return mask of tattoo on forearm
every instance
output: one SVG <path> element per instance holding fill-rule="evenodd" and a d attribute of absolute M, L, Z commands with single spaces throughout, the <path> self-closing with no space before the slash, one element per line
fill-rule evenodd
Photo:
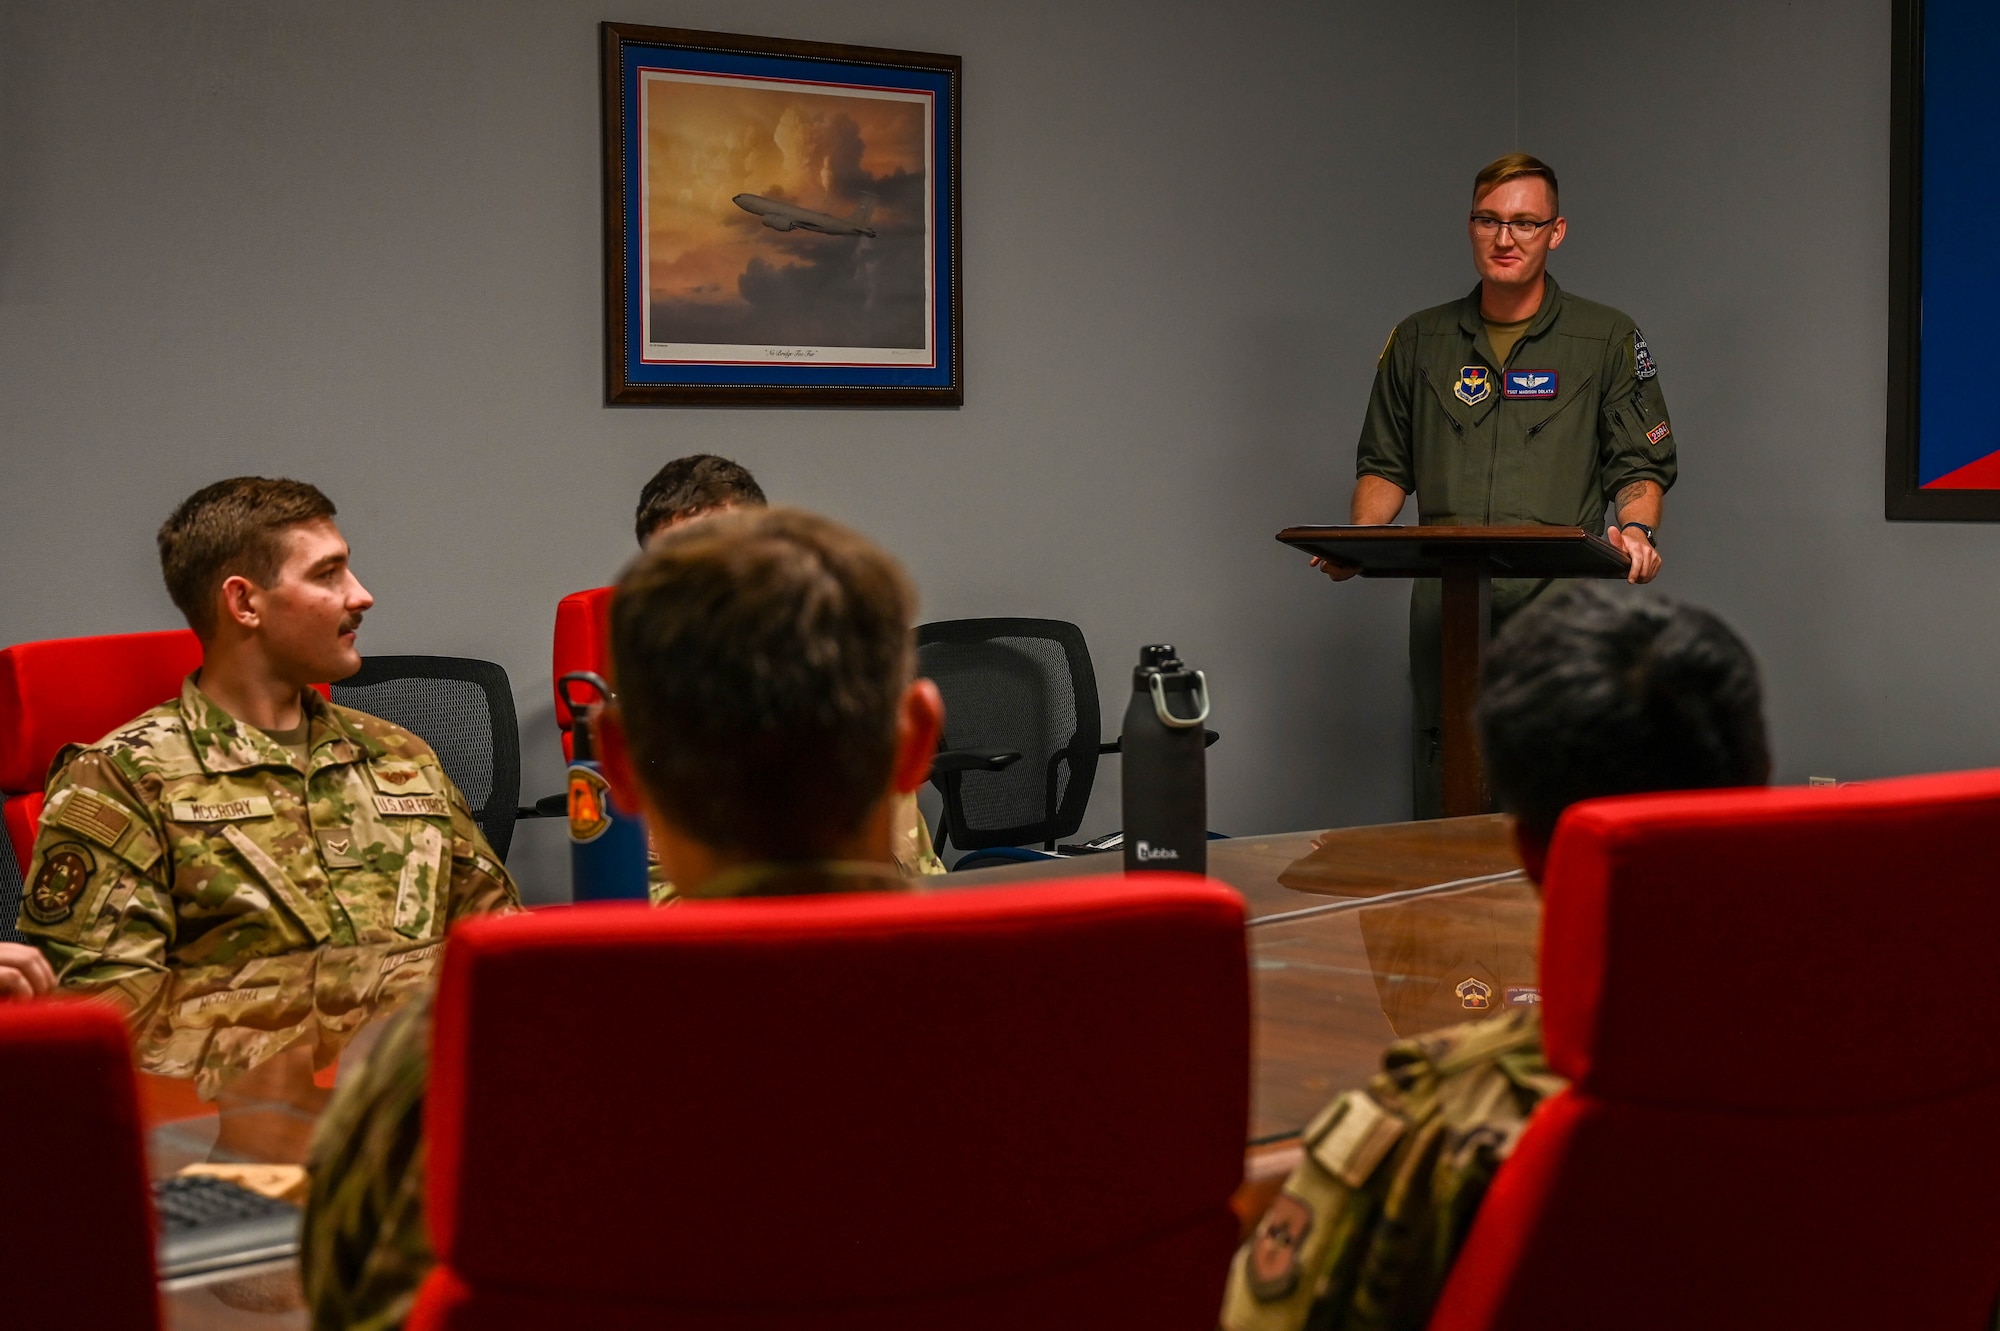
<path fill-rule="evenodd" d="M 1615 504 L 1621 512 L 1628 505 L 1635 503 L 1659 493 L 1657 483 L 1649 480 L 1638 480 L 1629 483 L 1620 489 L 1615 496 Z"/>

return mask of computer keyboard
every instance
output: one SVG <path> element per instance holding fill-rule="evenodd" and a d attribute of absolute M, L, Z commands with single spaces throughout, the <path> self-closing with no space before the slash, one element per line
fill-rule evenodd
<path fill-rule="evenodd" d="M 162 1279 L 184 1276 L 295 1255 L 298 1250 L 301 1212 L 297 1206 L 268 1198 L 220 1177 L 182 1175 L 153 1183 L 153 1196 L 159 1223 L 158 1271 Z"/>

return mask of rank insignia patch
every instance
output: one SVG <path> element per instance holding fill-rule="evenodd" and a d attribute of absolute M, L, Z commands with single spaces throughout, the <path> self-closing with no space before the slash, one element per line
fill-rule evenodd
<path fill-rule="evenodd" d="M 28 915 L 38 923 L 53 925 L 68 919 L 87 884 L 94 866 L 94 858 L 89 848 L 79 843 L 70 842 L 55 846 L 44 856 L 41 867 L 25 896 L 23 904 Z"/>
<path fill-rule="evenodd" d="M 1652 379 L 1657 375 L 1657 368 L 1650 354 L 1649 347 L 1639 330 L 1635 327 L 1633 335 L 1633 348 L 1635 377 L 1641 381 Z"/>
<path fill-rule="evenodd" d="M 1663 421 L 1654 427 L 1648 430 L 1646 436 L 1650 443 L 1657 445 L 1671 434 L 1669 423 Z"/>
<path fill-rule="evenodd" d="M 1492 988 L 1484 982 L 1474 977 L 1469 977 L 1455 986 L 1454 993 L 1460 998 L 1462 1007 L 1471 1010 L 1483 1010 L 1490 1006 Z"/>
<path fill-rule="evenodd" d="M 1457 397 L 1469 405 L 1477 405 L 1491 394 L 1491 372 L 1486 366 L 1466 366 L 1461 368 L 1455 391 Z"/>
<path fill-rule="evenodd" d="M 1559 373 L 1554 370 L 1541 370 L 1524 369 L 1506 371 L 1503 375 L 1503 396 L 1510 399 L 1552 399 L 1558 396 L 1559 386 Z"/>

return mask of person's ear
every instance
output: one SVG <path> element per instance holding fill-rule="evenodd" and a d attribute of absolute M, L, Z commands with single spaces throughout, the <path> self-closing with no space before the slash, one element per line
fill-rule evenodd
<path fill-rule="evenodd" d="M 905 689 L 899 709 L 896 754 L 893 770 L 893 787 L 898 794 L 912 794 L 928 779 L 932 762 L 937 750 L 944 720 L 944 704 L 937 684 L 926 678 L 917 678 Z"/>
<path fill-rule="evenodd" d="M 1543 881 L 1549 847 L 1548 841 L 1526 831 L 1519 820 L 1515 818 L 1510 827 L 1517 855 L 1527 876 L 1538 885 Z"/>
<path fill-rule="evenodd" d="M 1566 218 L 1557 217 L 1550 229 L 1550 236 L 1548 248 L 1552 250 L 1559 247 L 1563 242 L 1566 235 Z"/>
<path fill-rule="evenodd" d="M 257 603 L 258 586 L 239 573 L 225 578 L 218 591 L 222 618 L 246 629 L 256 629 L 261 621 L 261 608 Z"/>

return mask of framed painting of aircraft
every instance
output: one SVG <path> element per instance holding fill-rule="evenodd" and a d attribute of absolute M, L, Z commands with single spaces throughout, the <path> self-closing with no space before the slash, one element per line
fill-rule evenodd
<path fill-rule="evenodd" d="M 1982 349 L 1993 307 L 2000 302 L 2000 264 L 1991 237 L 2000 209 L 2000 138 L 1992 130 L 1992 71 L 2000 61 L 2000 27 L 1994 24 L 1990 0 L 1895 0 L 1892 78 L 1890 276 L 1886 515 L 1891 520 L 2000 521 L 2000 418 L 1986 389 L 1994 376 Z"/>
<path fill-rule="evenodd" d="M 613 404 L 963 405 L 964 370 L 960 293 L 959 123 L 961 60 L 956 56 L 608 23 L 602 24 L 607 400 Z"/>

